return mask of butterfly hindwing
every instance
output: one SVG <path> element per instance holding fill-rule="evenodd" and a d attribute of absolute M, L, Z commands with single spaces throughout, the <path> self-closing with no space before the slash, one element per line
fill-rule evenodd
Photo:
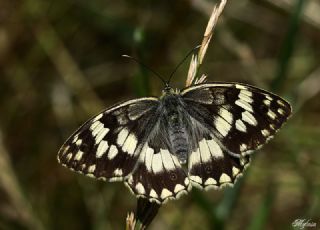
<path fill-rule="evenodd" d="M 153 114 L 159 103 L 157 98 L 149 97 L 151 98 L 144 98 L 128 101 L 108 109 L 88 121 L 75 132 L 65 143 L 61 148 L 58 154 L 58 161 L 65 166 L 73 170 L 87 175 L 93 177 L 110 181 L 121 180 L 131 172 L 136 164 L 140 152 L 142 140 L 149 128 L 149 124 L 154 118 Z"/>
<path fill-rule="evenodd" d="M 150 145 L 146 143 L 141 152 L 136 169 L 133 172 L 128 178 L 126 184 L 135 195 L 147 198 L 158 203 L 162 203 L 168 200 L 177 198 L 186 193 L 190 187 L 189 180 L 187 174 L 182 167 L 177 158 L 169 149 L 166 145 L 159 149 L 158 146 Z"/>
<path fill-rule="evenodd" d="M 210 135 L 205 135 L 197 139 L 198 143 L 198 147 L 192 151 L 189 157 L 188 168 L 188 174 L 191 182 L 193 186 L 207 189 L 214 188 L 218 188 L 225 185 L 231 185 L 235 183 L 237 178 L 241 176 L 245 168 L 249 165 L 250 161 L 250 156 L 235 157 L 227 153 L 223 146 L 219 145 L 214 136 Z"/>

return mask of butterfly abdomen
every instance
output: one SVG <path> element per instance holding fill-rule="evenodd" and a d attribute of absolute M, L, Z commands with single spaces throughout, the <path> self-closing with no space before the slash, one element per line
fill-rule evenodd
<path fill-rule="evenodd" d="M 165 116 L 167 120 L 167 131 L 169 136 L 169 140 L 171 144 L 173 153 L 178 157 L 179 161 L 181 164 L 185 164 L 187 160 L 188 156 L 188 152 L 189 148 L 188 143 L 188 137 L 185 123 L 183 120 L 183 114 L 181 110 L 182 106 L 181 105 L 178 97 L 176 96 L 170 96 L 165 100 L 166 108 Z"/>

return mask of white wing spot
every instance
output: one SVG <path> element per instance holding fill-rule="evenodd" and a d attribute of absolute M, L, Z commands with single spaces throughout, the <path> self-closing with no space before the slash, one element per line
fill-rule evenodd
<path fill-rule="evenodd" d="M 216 159 L 223 158 L 224 156 L 222 151 L 220 147 L 217 143 L 217 142 L 212 139 L 213 140 L 208 140 L 207 143 L 211 153 L 212 157 Z"/>
<path fill-rule="evenodd" d="M 199 184 L 202 184 L 202 178 L 201 177 L 192 175 L 191 177 L 190 175 L 190 180 Z"/>
<path fill-rule="evenodd" d="M 285 113 L 283 109 L 279 108 L 277 109 L 279 110 L 277 110 L 279 114 L 284 115 L 285 115 Z"/>
<path fill-rule="evenodd" d="M 199 142 L 199 149 L 201 157 L 201 161 L 205 163 L 211 161 L 211 156 L 209 148 L 207 144 L 206 139 L 203 139 L 203 140 Z"/>
<path fill-rule="evenodd" d="M 232 169 L 232 173 L 234 178 L 235 177 L 239 174 L 240 170 L 237 168 L 233 166 Z"/>
<path fill-rule="evenodd" d="M 133 184 L 133 177 L 134 176 L 130 175 L 127 180 L 127 183 L 131 185 Z M 129 188 L 131 189 L 130 186 Z"/>
<path fill-rule="evenodd" d="M 106 152 L 108 150 L 109 146 L 107 141 L 102 140 L 99 144 L 97 149 L 96 156 L 97 158 L 101 158 Z"/>
<path fill-rule="evenodd" d="M 267 106 L 270 106 L 271 105 L 271 101 L 266 99 L 262 102 Z"/>
<path fill-rule="evenodd" d="M 82 156 L 83 156 L 84 152 L 80 151 L 78 151 L 74 158 L 75 161 L 77 161 L 81 160 Z"/>
<path fill-rule="evenodd" d="M 154 198 L 158 198 L 158 196 L 154 189 L 151 189 L 150 194 L 150 196 Z"/>
<path fill-rule="evenodd" d="M 82 143 L 82 139 L 78 139 L 75 144 L 78 146 L 80 146 Z"/>
<path fill-rule="evenodd" d="M 96 144 L 100 143 L 105 136 L 109 131 L 109 129 L 107 128 L 102 128 L 97 135 L 95 141 Z"/>
<path fill-rule="evenodd" d="M 98 115 L 91 121 L 95 122 L 100 119 L 102 118 L 103 114 L 102 113 Z"/>
<path fill-rule="evenodd" d="M 122 169 L 118 168 L 116 170 L 115 169 L 113 173 L 114 175 L 119 177 L 123 175 L 123 173 Z"/>
<path fill-rule="evenodd" d="M 125 141 L 122 148 L 123 151 L 128 153 L 129 155 L 133 155 L 133 154 L 135 151 L 137 144 L 137 139 L 134 134 L 130 134 Z"/>
<path fill-rule="evenodd" d="M 285 107 L 285 103 L 284 105 L 283 101 L 279 100 L 277 100 L 277 103 L 281 106 Z"/>
<path fill-rule="evenodd" d="M 159 173 L 163 171 L 163 165 L 161 155 L 160 153 L 156 153 L 158 154 L 154 154 L 152 160 L 152 169 L 155 174 Z"/>
<path fill-rule="evenodd" d="M 215 125 L 216 129 L 220 132 L 221 135 L 225 137 L 227 135 L 231 128 L 231 126 L 227 121 L 220 117 L 217 117 L 216 121 L 215 119 Z"/>
<path fill-rule="evenodd" d="M 270 136 L 268 137 L 267 137 L 266 141 L 270 141 L 274 136 Z"/>
<path fill-rule="evenodd" d="M 165 199 L 173 195 L 172 192 L 165 188 L 164 188 L 161 193 L 160 197 L 162 198 L 160 199 Z"/>
<path fill-rule="evenodd" d="M 272 101 L 274 99 L 272 97 L 266 94 L 265 93 L 265 98 L 268 100 Z"/>
<path fill-rule="evenodd" d="M 62 152 L 62 156 L 66 154 L 70 148 L 70 145 L 66 146 L 68 147 L 63 148 Z"/>
<path fill-rule="evenodd" d="M 220 183 L 230 183 L 231 182 L 231 178 L 227 175 L 228 174 L 222 173 L 219 180 Z"/>
<path fill-rule="evenodd" d="M 253 95 L 251 91 L 244 89 L 245 90 L 241 90 L 241 94 L 247 95 L 248 97 L 252 97 Z"/>
<path fill-rule="evenodd" d="M 247 131 L 246 126 L 243 122 L 242 120 L 238 119 L 236 122 L 236 129 L 242 132 L 246 132 Z"/>
<path fill-rule="evenodd" d="M 145 194 L 145 189 L 143 185 L 139 182 L 139 183 L 136 184 L 135 188 L 138 194 Z"/>
<path fill-rule="evenodd" d="M 176 194 L 185 189 L 185 187 L 184 186 L 180 184 L 176 184 L 175 188 L 174 189 L 174 193 L 176 193 Z"/>
<path fill-rule="evenodd" d="M 95 178 L 94 174 L 90 173 L 89 173 L 85 175 L 92 178 Z"/>
<path fill-rule="evenodd" d="M 200 152 L 199 153 L 199 148 L 196 148 L 198 149 L 194 152 L 192 152 L 190 158 L 189 163 L 189 167 L 190 169 L 193 165 L 197 164 L 200 164 L 201 163 Z"/>
<path fill-rule="evenodd" d="M 88 167 L 88 173 L 94 173 L 95 169 L 96 169 L 96 165 L 94 164 Z"/>
<path fill-rule="evenodd" d="M 147 149 L 145 155 L 145 165 L 148 171 L 151 172 L 152 170 L 152 160 L 154 153 L 154 149 L 153 149 L 148 146 L 147 145 Z"/>
<path fill-rule="evenodd" d="M 246 160 L 245 159 L 241 157 L 240 159 L 240 163 L 242 167 L 243 166 L 247 164 L 248 164 Z"/>
<path fill-rule="evenodd" d="M 187 187 L 188 186 L 190 182 L 188 178 L 186 177 L 184 181 L 184 183 Z"/>
<path fill-rule="evenodd" d="M 253 126 L 256 126 L 257 124 L 257 120 L 255 118 L 250 112 L 246 111 L 242 113 L 242 120 Z"/>
<path fill-rule="evenodd" d="M 273 111 L 269 109 L 268 113 L 267 114 L 270 118 L 274 120 L 275 118 L 276 120 L 276 115 Z"/>
<path fill-rule="evenodd" d="M 221 108 L 219 111 L 219 116 L 220 116 L 226 120 L 229 124 L 232 124 L 233 120 L 233 116 L 232 113 L 231 113 L 227 110 L 225 108 Z"/>
<path fill-rule="evenodd" d="M 69 153 L 66 157 L 67 161 L 71 161 L 70 160 L 72 157 L 72 153 Z"/>
<path fill-rule="evenodd" d="M 127 138 L 127 137 L 129 133 L 128 129 L 124 128 L 125 129 L 122 129 L 118 135 L 117 140 L 117 144 L 120 146 L 122 146 Z"/>
<path fill-rule="evenodd" d="M 76 143 L 76 141 L 77 141 L 79 136 L 78 135 L 77 133 L 73 138 L 72 143 Z"/>
<path fill-rule="evenodd" d="M 216 180 L 212 178 L 208 178 L 205 182 L 206 187 L 208 185 L 216 185 L 217 183 L 217 181 Z"/>
<path fill-rule="evenodd" d="M 247 150 L 247 145 L 243 143 L 243 144 L 240 145 L 240 151 L 243 152 Z"/>
<path fill-rule="evenodd" d="M 237 105 L 247 111 L 252 112 L 253 112 L 252 106 L 247 102 L 243 100 L 239 99 L 234 103 Z"/>
<path fill-rule="evenodd" d="M 100 121 L 96 121 L 90 126 L 90 130 L 92 131 L 92 136 L 96 137 L 95 136 L 100 132 L 100 130 L 104 128 L 103 122 L 102 124 Z"/>
<path fill-rule="evenodd" d="M 176 168 L 173 161 L 172 157 L 176 157 L 175 156 L 171 156 L 170 152 L 168 150 L 160 149 L 160 153 L 162 157 L 162 161 L 165 169 L 169 171 L 174 169 Z"/>
<path fill-rule="evenodd" d="M 111 160 L 118 154 L 118 150 L 116 146 L 115 145 L 111 145 L 108 152 L 108 159 Z"/>
<path fill-rule="evenodd" d="M 238 84 L 235 85 L 237 89 L 245 90 L 248 88 L 246 86 Z"/>
<path fill-rule="evenodd" d="M 270 124 L 269 127 L 273 130 L 275 130 L 275 128 L 274 124 Z"/>
<path fill-rule="evenodd" d="M 270 134 L 270 132 L 266 129 L 262 129 L 264 130 L 261 130 L 262 135 L 265 137 L 269 136 Z"/>
<path fill-rule="evenodd" d="M 245 90 L 241 90 L 238 96 L 240 100 L 247 102 L 251 104 L 253 101 L 252 96 L 252 92 Z"/>

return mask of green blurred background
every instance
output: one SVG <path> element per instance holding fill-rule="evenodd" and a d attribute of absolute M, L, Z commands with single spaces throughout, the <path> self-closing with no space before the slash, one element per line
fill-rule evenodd
<path fill-rule="evenodd" d="M 0 0 L 0 229 L 124 229 L 126 213 L 135 209 L 136 200 L 121 183 L 106 183 L 75 174 L 59 165 L 56 160 L 57 151 L 69 135 L 83 122 L 102 109 L 120 101 L 146 95 L 159 95 L 163 86 L 159 80 L 137 64 L 120 56 L 126 53 L 138 58 L 165 77 L 169 75 L 176 65 L 192 48 L 200 43 L 210 14 L 215 1 L 204 0 L 150 1 L 143 0 L 123 1 L 97 0 L 48 0 Z M 292 229 L 292 222 L 297 219 L 310 220 L 318 225 L 307 229 L 320 229 L 320 149 L 320 61 L 320 1 L 313 0 L 229 0 L 217 27 L 200 72 L 207 73 L 210 81 L 236 81 L 248 83 L 277 93 L 292 102 L 294 114 L 274 139 L 256 154 L 247 173 L 233 189 L 205 192 L 193 190 L 191 194 L 163 206 L 149 229 Z M 188 67 L 187 63 L 179 69 L 172 82 L 173 87 L 182 88 L 185 84 Z"/>

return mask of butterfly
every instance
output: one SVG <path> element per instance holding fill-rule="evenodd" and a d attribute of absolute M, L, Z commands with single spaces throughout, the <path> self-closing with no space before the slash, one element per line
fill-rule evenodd
<path fill-rule="evenodd" d="M 146 97 L 127 101 L 108 108 L 84 123 L 63 145 L 58 154 L 58 161 L 68 168 L 91 177 L 107 181 L 123 181 L 135 196 L 145 198 L 152 202 L 163 203 L 170 199 L 175 199 L 189 192 L 194 187 L 206 189 L 217 188 L 234 184 L 249 164 L 252 152 L 270 140 L 285 122 L 291 114 L 291 108 L 290 104 L 278 96 L 267 91 L 242 83 L 214 82 L 197 84 L 180 90 L 175 90 L 167 85 L 162 92 L 160 97 Z"/>

